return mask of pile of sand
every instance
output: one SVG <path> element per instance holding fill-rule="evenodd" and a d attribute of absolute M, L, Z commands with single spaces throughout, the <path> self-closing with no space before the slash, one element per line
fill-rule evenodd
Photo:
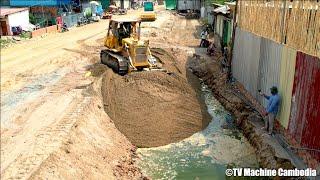
<path fill-rule="evenodd" d="M 148 71 L 132 73 L 125 76 L 120 76 L 109 70 L 104 74 L 102 89 L 102 93 L 104 100 L 104 107 L 106 112 L 112 119 L 119 130 L 134 144 L 139 147 L 151 147 L 164 145 L 172 142 L 176 142 L 189 136 L 201 130 L 206 127 L 210 119 L 207 115 L 206 110 L 200 97 L 197 87 L 190 85 L 200 83 L 185 77 L 180 73 L 176 67 L 169 67 L 175 73 L 171 74 L 158 71 Z M 168 62 L 169 56 L 161 61 L 166 67 L 176 65 L 176 62 Z"/>

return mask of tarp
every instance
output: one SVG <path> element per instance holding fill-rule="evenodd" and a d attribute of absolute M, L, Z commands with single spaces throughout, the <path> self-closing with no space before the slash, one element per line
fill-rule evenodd
<path fill-rule="evenodd" d="M 230 9 L 227 5 L 226 5 L 219 7 L 213 10 L 213 12 L 217 13 L 228 14 Z"/>
<path fill-rule="evenodd" d="M 101 0 L 101 4 L 103 9 L 108 9 L 110 5 L 110 0 Z"/>
<path fill-rule="evenodd" d="M 154 10 L 153 3 L 154 2 L 144 2 L 144 11 L 153 11 Z"/>
<path fill-rule="evenodd" d="M 62 4 L 70 4 L 71 0 L 10 0 L 10 5 L 13 6 L 19 7 L 36 6 L 58 6 Z"/>
<path fill-rule="evenodd" d="M 175 1 L 177 0 L 165 0 L 165 5 L 167 10 L 172 10 L 176 9 L 177 2 Z"/>

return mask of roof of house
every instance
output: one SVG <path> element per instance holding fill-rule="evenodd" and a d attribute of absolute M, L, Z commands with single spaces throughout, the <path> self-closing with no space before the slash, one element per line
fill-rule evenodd
<path fill-rule="evenodd" d="M 1 7 L 0 10 L 0 16 L 4 16 L 12 14 L 23 11 L 28 10 L 28 8 L 5 8 Z"/>

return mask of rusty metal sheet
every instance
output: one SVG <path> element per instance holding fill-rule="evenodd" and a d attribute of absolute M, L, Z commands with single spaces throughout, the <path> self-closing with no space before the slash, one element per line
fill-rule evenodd
<path fill-rule="evenodd" d="M 295 73 L 294 80 L 291 110 L 290 118 L 289 127 L 288 131 L 296 140 L 302 147 L 320 150 L 320 59 L 303 53 L 298 51 L 296 59 L 296 69 Z M 310 151 L 314 157 L 318 160 L 320 160 L 320 153 L 314 151 Z"/>
<path fill-rule="evenodd" d="M 261 89 L 261 91 L 269 95 L 271 94 L 269 89 L 273 86 L 277 86 L 279 90 L 280 68 L 280 61 L 281 63 L 283 45 L 282 45 L 271 40 L 265 38 L 261 38 L 260 51 L 259 71 L 258 84 L 258 89 Z M 266 107 L 268 102 L 267 99 L 261 96 L 258 96 L 258 92 L 256 92 L 257 94 L 257 99 L 259 103 Z"/>
<path fill-rule="evenodd" d="M 242 30 L 238 28 L 236 29 L 234 49 L 233 54 L 234 52 L 232 63 L 232 69 L 233 77 L 237 79 L 241 84 L 243 84 L 246 89 L 253 97 L 257 98 L 257 94 L 258 74 L 260 55 L 260 48 L 261 38 L 251 33 Z"/>
<path fill-rule="evenodd" d="M 297 51 L 294 49 L 284 46 L 282 52 L 282 56 L 280 68 L 280 72 L 279 91 L 281 99 L 281 104 L 278 118 L 281 125 L 286 129 L 288 128 L 289 119 L 291 107 L 292 93 L 294 78 L 296 61 L 296 57 Z"/>

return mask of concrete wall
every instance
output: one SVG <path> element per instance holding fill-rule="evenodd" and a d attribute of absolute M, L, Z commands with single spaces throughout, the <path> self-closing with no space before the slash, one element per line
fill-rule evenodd
<path fill-rule="evenodd" d="M 58 25 L 54 25 L 52 26 L 46 27 L 46 33 L 56 33 L 58 29 L 57 26 Z"/>
<path fill-rule="evenodd" d="M 26 27 L 29 25 L 29 10 L 25 10 L 25 11 L 18 12 L 13 14 L 8 15 L 8 22 L 10 29 L 10 31 L 12 34 L 11 27 L 17 26 Z"/>
<path fill-rule="evenodd" d="M 46 33 L 46 28 L 39 28 L 41 29 L 34 30 L 31 34 L 32 38 L 40 36 Z"/>
<path fill-rule="evenodd" d="M 31 33 L 32 37 L 32 38 L 37 37 L 43 35 L 47 33 L 56 33 L 60 30 L 62 30 L 57 26 L 59 25 L 52 25 L 54 26 L 50 26 L 43 28 L 41 28 L 36 30 Z"/>

